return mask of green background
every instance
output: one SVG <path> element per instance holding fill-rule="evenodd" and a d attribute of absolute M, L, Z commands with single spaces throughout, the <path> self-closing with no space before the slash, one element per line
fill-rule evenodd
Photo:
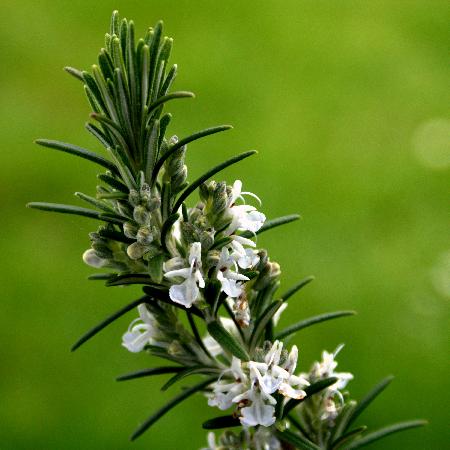
<path fill-rule="evenodd" d="M 199 395 L 173 411 L 133 445 L 126 440 L 137 424 L 174 394 L 160 394 L 161 377 L 117 384 L 114 376 L 156 363 L 143 354 L 135 355 L 120 347 L 121 336 L 134 314 L 129 315 L 72 355 L 69 346 L 91 326 L 138 295 L 138 289 L 106 288 L 85 278 L 91 272 L 79 258 L 89 242 L 86 234 L 97 226 L 88 219 L 25 210 L 26 201 L 74 202 L 73 191 L 94 192 L 96 168 L 83 160 L 32 145 L 37 137 L 54 138 L 101 150 L 82 128 L 89 112 L 81 85 L 60 69 L 66 65 L 87 69 L 94 63 L 113 9 L 134 20 L 140 33 L 163 17 L 167 34 L 176 39 L 172 61 L 180 65 L 176 89 L 193 90 L 198 98 L 169 104 L 175 118 L 169 132 L 182 136 L 201 128 L 231 122 L 236 129 L 191 145 L 188 158 L 191 179 L 234 153 L 255 148 L 260 155 L 222 173 L 227 180 L 244 179 L 244 188 L 259 194 L 268 218 L 299 211 L 304 220 L 261 236 L 259 245 L 269 249 L 273 260 L 279 261 L 283 271 L 282 289 L 311 273 L 318 279 L 292 301 L 282 323 L 336 309 L 356 309 L 360 315 L 305 330 L 294 338 L 300 349 L 300 368 L 305 371 L 324 348 L 331 350 L 344 341 L 339 368 L 356 374 L 350 386 L 356 399 L 387 373 L 397 375 L 393 384 L 363 417 L 361 422 L 374 427 L 401 419 L 428 418 L 430 427 L 395 436 L 372 447 L 377 449 L 442 450 L 450 443 L 449 428 L 448 344 L 449 256 L 448 224 L 449 122 L 448 58 L 450 6 L 446 1 L 196 1 L 2 1 L 0 93 L 1 140 L 1 282 L 0 449 L 197 449 L 206 442 L 199 423 L 217 414 Z"/>

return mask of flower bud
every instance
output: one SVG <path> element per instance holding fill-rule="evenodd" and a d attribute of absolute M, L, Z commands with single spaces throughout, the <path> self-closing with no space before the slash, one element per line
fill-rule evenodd
<path fill-rule="evenodd" d="M 152 212 L 159 208 L 161 205 L 161 200 L 159 196 L 154 196 L 148 200 L 145 206 L 149 212 Z"/>
<path fill-rule="evenodd" d="M 202 249 L 208 250 L 214 243 L 214 232 L 208 231 L 204 231 L 200 233 L 200 241 Z"/>
<path fill-rule="evenodd" d="M 140 197 L 142 202 L 146 202 L 150 201 L 151 197 L 151 190 L 150 186 L 146 183 L 144 182 L 141 187 L 140 190 Z"/>
<path fill-rule="evenodd" d="M 176 340 L 172 341 L 167 350 L 168 354 L 174 356 L 183 356 L 185 353 L 183 348 L 181 344 Z"/>
<path fill-rule="evenodd" d="M 125 236 L 132 239 L 136 239 L 138 228 L 134 223 L 130 222 L 125 222 L 123 225 L 123 229 Z"/>
<path fill-rule="evenodd" d="M 215 216 L 219 216 L 224 211 L 227 206 L 228 202 L 227 187 L 225 182 L 221 182 L 217 184 L 213 194 L 212 212 Z"/>
<path fill-rule="evenodd" d="M 173 136 L 169 139 L 169 145 L 171 146 L 177 143 L 178 141 L 178 137 L 175 135 Z"/>
<path fill-rule="evenodd" d="M 142 258 L 142 257 L 145 252 L 146 248 L 137 242 L 134 242 L 134 243 L 128 246 L 127 249 L 127 253 L 130 258 L 134 260 L 136 260 Z"/>
<path fill-rule="evenodd" d="M 92 248 L 85 251 L 82 256 L 84 263 L 92 267 L 97 268 L 101 268 L 107 265 L 108 264 L 108 260 L 106 259 L 100 258 L 97 254 L 94 249 L 93 250 Z"/>
<path fill-rule="evenodd" d="M 138 206 L 140 203 L 140 196 L 138 192 L 136 190 L 132 189 L 131 189 L 129 193 L 128 199 L 131 205 L 134 206 Z"/>
<path fill-rule="evenodd" d="M 142 226 L 144 227 L 140 227 L 137 233 L 137 242 L 142 245 L 146 245 L 150 244 L 153 240 L 153 238 L 150 227 L 146 226 Z"/>
<path fill-rule="evenodd" d="M 184 258 L 179 257 L 175 257 L 168 260 L 163 264 L 163 268 L 165 272 L 169 272 L 170 271 L 179 269 L 184 267 L 185 263 L 185 262 Z"/>
<path fill-rule="evenodd" d="M 150 214 L 147 209 L 143 206 L 137 205 L 134 209 L 133 213 L 133 217 L 136 222 L 141 225 L 146 225 L 150 218 Z"/>

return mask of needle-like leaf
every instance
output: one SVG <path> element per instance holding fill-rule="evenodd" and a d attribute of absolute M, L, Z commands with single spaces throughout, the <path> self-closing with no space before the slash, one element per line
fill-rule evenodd
<path fill-rule="evenodd" d="M 359 401 L 349 415 L 344 427 L 343 430 L 344 432 L 359 416 L 375 399 L 380 394 L 384 391 L 389 384 L 393 381 L 394 377 L 391 375 L 386 377 L 382 380 L 367 393 L 366 396 Z"/>
<path fill-rule="evenodd" d="M 222 170 L 244 159 L 257 153 L 257 151 L 251 150 L 240 154 L 227 160 L 211 169 L 201 176 L 194 181 L 183 191 L 177 200 L 173 208 L 173 211 L 178 211 L 178 209 L 190 194 L 194 192 L 199 186 L 211 177 Z"/>
<path fill-rule="evenodd" d="M 286 301 L 297 292 L 314 280 L 316 278 L 313 276 L 308 276 L 290 288 L 280 297 L 285 301 Z"/>
<path fill-rule="evenodd" d="M 118 173 L 116 166 L 110 161 L 103 157 L 95 153 L 78 146 L 54 140 L 42 139 L 38 139 L 34 142 L 41 146 L 61 151 L 78 156 L 96 163 L 102 166 L 115 173 Z"/>
<path fill-rule="evenodd" d="M 304 437 L 289 430 L 290 429 L 285 429 L 284 431 L 278 430 L 275 431 L 276 436 L 282 441 L 286 442 L 294 446 L 294 448 L 302 450 L 320 450 L 320 447 L 315 444 Z"/>
<path fill-rule="evenodd" d="M 180 403 L 199 391 L 203 390 L 205 388 L 210 384 L 216 380 L 216 377 L 211 377 L 195 385 L 190 388 L 183 391 L 175 397 L 159 410 L 153 414 L 138 427 L 135 431 L 130 438 L 133 441 L 141 435 L 147 430 L 156 422 L 169 411 Z"/>
<path fill-rule="evenodd" d="M 152 184 L 156 181 L 158 174 L 167 158 L 168 158 L 179 149 L 185 145 L 206 136 L 214 134 L 231 129 L 233 127 L 230 125 L 223 125 L 209 128 L 202 130 L 182 139 L 175 144 L 170 147 L 160 158 L 155 165 L 153 172 L 152 179 Z"/>
<path fill-rule="evenodd" d="M 235 356 L 243 361 L 249 361 L 249 356 L 242 344 L 237 341 L 235 337 L 228 332 L 218 321 L 212 321 L 207 324 L 208 331 L 213 338 L 226 350 Z"/>
<path fill-rule="evenodd" d="M 210 430 L 227 428 L 241 426 L 239 418 L 232 415 L 227 415 L 225 416 L 221 416 L 205 421 L 202 425 L 203 429 Z"/>
<path fill-rule="evenodd" d="M 421 427 L 427 425 L 427 421 L 421 420 L 415 420 L 411 421 L 399 423 L 389 426 L 380 429 L 352 442 L 346 449 L 351 450 L 363 447 L 387 436 L 391 434 L 403 431 L 414 428 Z"/>
<path fill-rule="evenodd" d="M 347 445 L 350 441 L 354 440 L 357 436 L 363 433 L 367 430 L 367 426 L 362 426 L 348 432 L 332 443 L 332 447 L 331 450 L 338 450 L 339 448 L 343 448 L 344 445 Z"/>
<path fill-rule="evenodd" d="M 86 333 L 72 346 L 71 351 L 74 351 L 86 342 L 93 337 L 110 324 L 122 316 L 142 303 L 148 300 L 148 296 L 144 296 L 130 303 L 105 319 Z"/>
<path fill-rule="evenodd" d="M 189 367 L 177 373 L 166 382 L 161 388 L 162 391 L 166 391 L 170 387 L 177 382 L 191 375 L 200 374 L 220 374 L 222 370 L 218 368 L 201 366 L 195 366 L 193 367 Z"/>
<path fill-rule="evenodd" d="M 293 214 L 291 215 L 283 216 L 275 219 L 267 220 L 264 224 L 255 234 L 260 234 L 265 231 L 267 231 L 273 228 L 298 220 L 301 216 L 298 214 Z M 254 236 L 253 232 L 246 231 L 241 234 L 242 237 L 250 238 Z"/>
<path fill-rule="evenodd" d="M 319 323 L 330 320 L 334 319 L 349 316 L 357 314 L 355 311 L 338 311 L 336 312 L 327 313 L 312 317 L 308 318 L 286 328 L 281 331 L 275 335 L 275 339 L 282 339 L 300 330 Z"/>
<path fill-rule="evenodd" d="M 179 366 L 162 366 L 164 367 L 159 367 L 144 369 L 122 375 L 116 378 L 116 381 L 125 381 L 140 378 L 157 375 L 182 372 L 183 367 Z"/>
<path fill-rule="evenodd" d="M 55 212 L 66 214 L 70 214 L 83 216 L 100 220 L 101 213 L 97 211 L 89 209 L 71 205 L 59 204 L 43 202 L 29 202 L 26 206 L 30 208 L 44 211 Z"/>

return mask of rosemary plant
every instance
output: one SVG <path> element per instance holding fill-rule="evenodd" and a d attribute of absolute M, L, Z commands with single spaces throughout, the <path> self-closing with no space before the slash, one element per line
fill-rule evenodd
<path fill-rule="evenodd" d="M 298 373 L 298 350 L 294 344 L 289 350 L 282 340 L 303 329 L 318 323 L 355 314 L 351 311 L 338 311 L 304 319 L 284 329 L 277 329 L 277 322 L 289 299 L 314 278 L 305 278 L 286 292 L 278 294 L 280 266 L 269 258 L 267 251 L 256 247 L 257 234 L 296 220 L 297 214 L 269 220 L 259 211 L 260 201 L 256 195 L 242 190 L 242 183 L 238 180 L 231 185 L 211 178 L 223 169 L 253 155 L 254 151 L 242 153 L 212 168 L 189 184 L 185 159 L 188 144 L 204 137 L 230 129 L 228 125 L 208 128 L 181 139 L 166 134 L 173 116 L 163 110 L 169 101 L 194 96 L 188 91 L 169 91 L 177 73 L 177 66 L 168 64 L 173 40 L 164 36 L 161 21 L 148 30 L 143 39 L 135 40 L 134 22 L 120 19 L 114 11 L 104 47 L 90 73 L 67 67 L 66 71 L 82 83 L 92 111 L 86 128 L 106 150 L 106 157 L 74 145 L 54 140 L 38 139 L 37 144 L 87 159 L 102 168 L 94 197 L 80 192 L 75 194 L 91 208 L 47 203 L 29 203 L 30 208 L 89 217 L 100 222 L 98 229 L 90 234 L 91 247 L 82 254 L 85 264 L 108 271 L 91 275 L 91 280 L 104 280 L 107 286 L 142 285 L 143 295 L 123 307 L 82 336 L 71 350 L 76 349 L 120 317 L 137 308 L 137 316 L 122 337 L 122 346 L 131 352 L 144 352 L 172 363 L 120 376 L 118 381 L 165 374 L 173 374 L 161 389 L 175 388 L 195 374 L 202 380 L 181 390 L 171 401 L 140 424 L 130 438 L 136 439 L 170 410 L 189 397 L 201 393 L 210 407 L 212 418 L 202 425 L 207 430 L 223 429 L 219 438 L 210 430 L 207 449 L 357 449 L 395 432 L 423 425 L 423 421 L 403 422 L 372 432 L 354 422 L 391 380 L 386 378 L 358 402 L 350 399 L 345 385 L 354 377 L 349 373 L 336 371 L 336 357 L 341 347 L 332 353 L 324 351 L 321 360 L 313 364 L 309 372 Z M 217 416 L 216 409 L 226 412 Z M 187 204 L 193 194 L 196 200 Z"/>

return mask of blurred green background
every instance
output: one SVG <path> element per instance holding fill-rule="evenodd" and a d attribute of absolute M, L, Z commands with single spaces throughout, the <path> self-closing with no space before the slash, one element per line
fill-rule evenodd
<path fill-rule="evenodd" d="M 420 450 L 449 448 L 448 336 L 450 243 L 448 237 L 448 177 L 450 165 L 449 77 L 448 64 L 450 4 L 444 0 L 328 1 L 106 1 L 2 1 L 0 110 L 2 137 L 0 192 L 2 199 L 2 287 L 0 391 L 0 449 L 197 449 L 206 442 L 199 423 L 216 414 L 200 396 L 185 403 L 132 445 L 126 439 L 138 423 L 174 394 L 160 394 L 161 379 L 153 378 L 117 384 L 114 376 L 154 364 L 144 354 L 134 355 L 120 347 L 121 336 L 134 314 L 113 325 L 73 355 L 68 351 L 72 343 L 88 328 L 137 295 L 138 289 L 106 288 L 85 278 L 91 271 L 81 263 L 81 252 L 90 245 L 86 234 L 97 226 L 88 219 L 25 210 L 26 201 L 74 202 L 73 191 L 94 192 L 96 168 L 85 161 L 32 145 L 34 138 L 43 137 L 72 142 L 99 151 L 98 146 L 82 127 L 89 111 L 81 85 L 60 70 L 66 65 L 87 69 L 94 63 L 113 9 L 134 20 L 140 33 L 162 17 L 175 44 L 172 60 L 180 66 L 176 88 L 195 91 L 198 98 L 169 104 L 175 118 L 169 132 L 182 136 L 205 127 L 223 123 L 234 123 L 235 130 L 191 145 L 188 158 L 191 178 L 234 153 L 255 148 L 260 155 L 228 170 L 221 175 L 230 182 L 241 177 L 245 188 L 260 195 L 268 218 L 299 211 L 304 220 L 263 235 L 259 241 L 283 267 L 282 289 L 310 273 L 318 278 L 292 302 L 282 322 L 336 309 L 356 309 L 360 315 L 300 332 L 295 339 L 301 351 L 300 368 L 307 369 L 323 348 L 330 350 L 345 341 L 339 367 L 356 375 L 350 386 L 356 399 L 387 373 L 397 375 L 395 382 L 363 417 L 363 422 L 374 427 L 400 419 L 427 418 L 432 422 L 426 429 L 394 436 L 372 448 Z"/>

